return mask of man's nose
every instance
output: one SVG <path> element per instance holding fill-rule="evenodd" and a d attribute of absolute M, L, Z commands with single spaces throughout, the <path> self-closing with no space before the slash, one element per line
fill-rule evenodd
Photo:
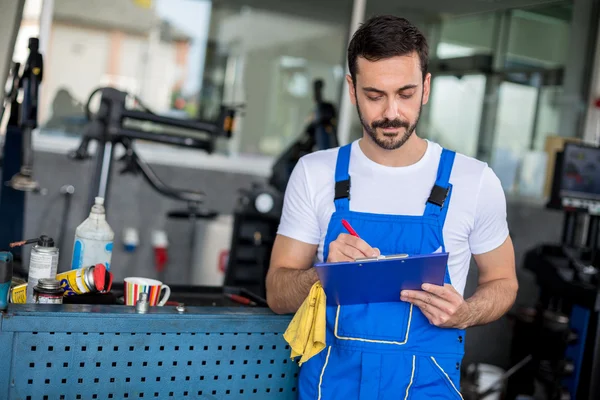
<path fill-rule="evenodd" d="M 387 102 L 383 117 L 389 120 L 393 120 L 397 119 L 399 115 L 398 106 L 399 106 L 396 100 L 392 99 Z"/>

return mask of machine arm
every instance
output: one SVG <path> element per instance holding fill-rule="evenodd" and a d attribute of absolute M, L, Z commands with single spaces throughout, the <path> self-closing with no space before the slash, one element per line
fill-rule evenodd
<path fill-rule="evenodd" d="M 124 139 L 123 144 L 126 149 L 126 154 L 124 157 L 130 168 L 132 165 L 141 172 L 146 181 L 158 192 L 168 197 L 178 200 L 185 201 L 191 203 L 200 203 L 204 200 L 205 194 L 201 192 L 177 189 L 167 186 L 155 173 L 149 165 L 138 156 L 133 147 L 133 145 L 130 139 Z"/>
<path fill-rule="evenodd" d="M 94 90 L 87 102 L 86 115 L 89 120 L 84 132 L 81 144 L 70 156 L 75 159 L 87 159 L 87 150 L 90 140 L 98 141 L 98 152 L 96 158 L 96 169 L 88 202 L 91 208 L 95 196 L 107 198 L 113 159 L 114 146 L 119 143 L 125 146 L 127 153 L 125 157 L 129 165 L 142 172 L 146 180 L 160 193 L 169 197 L 189 202 L 197 203 L 203 200 L 204 194 L 199 192 L 175 189 L 166 186 L 143 160 L 133 151 L 132 142 L 137 139 L 171 145 L 198 148 L 212 154 L 217 137 L 231 138 L 234 127 L 234 120 L 237 107 L 222 107 L 219 117 L 214 122 L 173 118 L 154 114 L 136 98 L 137 102 L 144 111 L 127 109 L 128 94 L 113 88 L 107 87 Z M 93 95 L 101 94 L 99 110 L 94 114 L 90 111 L 90 105 Z"/>

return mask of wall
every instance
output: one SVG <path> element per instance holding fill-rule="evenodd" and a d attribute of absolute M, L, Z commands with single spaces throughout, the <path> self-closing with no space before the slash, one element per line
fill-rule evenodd
<path fill-rule="evenodd" d="M 239 139 L 233 139 L 232 148 L 243 153 L 278 155 L 300 132 L 313 106 L 312 81 L 317 77 L 325 80 L 324 97 L 334 103 L 338 102 L 342 76 L 334 74 L 336 67 L 341 71 L 347 30 L 344 25 L 309 20 L 291 15 L 273 13 L 260 10 L 250 10 L 223 17 L 216 39 L 220 45 L 228 49 L 240 63 L 232 90 L 236 102 L 243 102 L 246 106 L 245 114 L 238 122 Z M 304 81 L 305 91 L 296 95 L 289 93 L 288 86 L 292 78 Z M 296 66 L 285 67 L 281 64 L 284 58 L 295 59 Z"/>

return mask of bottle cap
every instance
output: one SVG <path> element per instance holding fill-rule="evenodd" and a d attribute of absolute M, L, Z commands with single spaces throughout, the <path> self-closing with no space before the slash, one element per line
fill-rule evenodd
<path fill-rule="evenodd" d="M 42 278 L 38 281 L 37 286 L 38 288 L 43 289 L 53 290 L 57 290 L 61 288 L 61 284 L 58 280 L 50 278 Z"/>
<path fill-rule="evenodd" d="M 106 268 L 104 264 L 100 263 L 94 266 L 93 273 L 93 278 L 95 287 L 99 292 L 103 292 L 107 289 L 105 288 L 106 280 Z"/>
<path fill-rule="evenodd" d="M 102 197 L 95 197 L 95 202 L 93 206 L 91 208 L 90 216 L 94 219 L 101 219 L 103 218 L 105 213 L 104 202 L 104 198 Z"/>
<path fill-rule="evenodd" d="M 46 235 L 41 235 L 43 236 L 40 236 L 37 242 L 37 245 L 43 247 L 54 247 L 55 244 L 53 239 L 50 237 Z"/>

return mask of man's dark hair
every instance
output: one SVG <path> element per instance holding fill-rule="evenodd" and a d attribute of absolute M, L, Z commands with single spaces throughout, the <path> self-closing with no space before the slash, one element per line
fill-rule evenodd
<path fill-rule="evenodd" d="M 425 37 L 414 25 L 404 18 L 388 15 L 372 17 L 359 27 L 351 39 L 348 49 L 348 66 L 354 84 L 356 84 L 357 58 L 362 57 L 370 61 L 376 61 L 397 56 L 403 56 L 416 52 L 419 57 L 423 80 L 428 72 L 428 45 Z"/>

